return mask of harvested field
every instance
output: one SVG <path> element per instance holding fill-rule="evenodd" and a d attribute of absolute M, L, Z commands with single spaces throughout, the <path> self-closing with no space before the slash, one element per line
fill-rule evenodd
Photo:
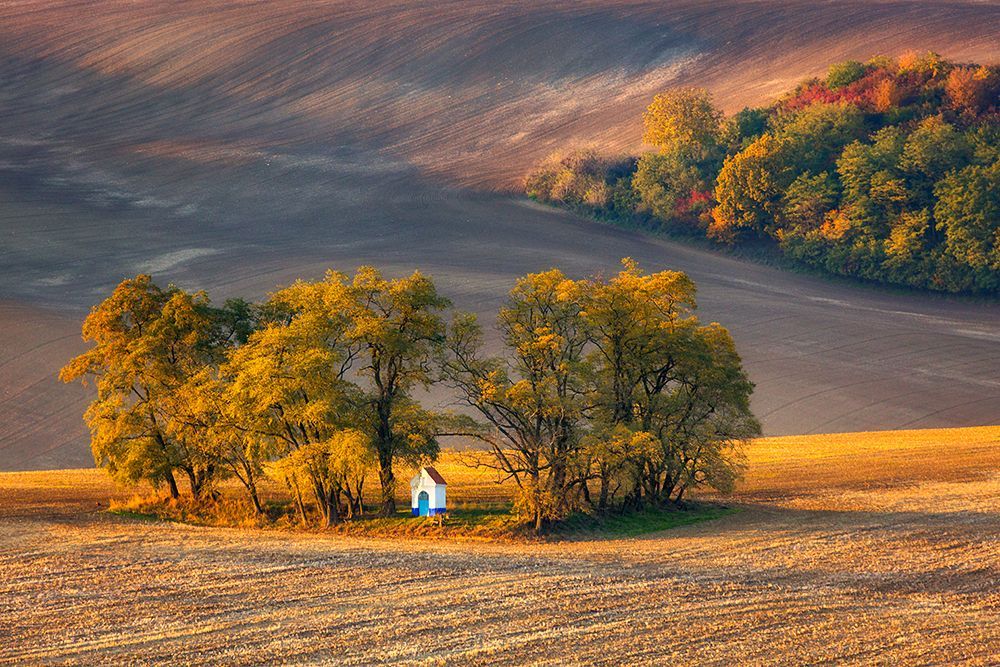
<path fill-rule="evenodd" d="M 1000 652 L 1000 513 L 1000 427 L 764 439 L 750 447 L 751 473 L 733 501 L 741 510 L 721 519 L 629 540 L 593 540 L 536 544 L 366 540 L 297 533 L 207 528 L 126 520 L 100 511 L 113 489 L 102 473 L 91 470 L 0 474 L 0 637 L 0 662 L 145 663 L 149 662 L 402 664 L 631 663 L 768 664 L 837 661 L 843 664 L 990 664 Z M 452 497 L 481 496 L 483 485 L 475 474 L 452 470 Z"/>
<path fill-rule="evenodd" d="M 903 295 L 786 273 L 541 209 L 507 193 L 531 164 L 557 147 L 587 139 L 608 150 L 636 149 L 641 111 L 653 93 L 673 84 L 705 85 L 729 111 L 761 101 L 844 58 L 931 48 L 954 60 L 998 61 L 1000 10 L 995 3 L 931 0 L 819 2 L 595 0 L 400 2 L 271 2 L 79 3 L 24 0 L 0 6 L 0 294 L 0 471 L 89 465 L 82 411 L 88 394 L 54 379 L 58 368 L 82 346 L 77 334 L 85 312 L 123 277 L 147 270 L 159 281 L 210 290 L 215 297 L 257 297 L 294 279 L 373 262 L 395 275 L 417 267 L 433 275 L 458 306 L 490 317 L 516 275 L 557 265 L 576 277 L 613 269 L 622 256 L 634 256 L 647 270 L 682 269 L 697 281 L 703 317 L 731 328 L 757 389 L 754 407 L 769 434 L 974 425 L 994 422 L 1000 411 L 1000 314 L 996 305 L 912 294 Z"/>

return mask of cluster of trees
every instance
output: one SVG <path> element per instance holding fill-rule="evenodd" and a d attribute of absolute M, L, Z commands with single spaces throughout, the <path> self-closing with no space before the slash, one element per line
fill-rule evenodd
<path fill-rule="evenodd" d="M 742 469 L 741 443 L 760 432 L 748 405 L 752 389 L 730 336 L 719 324 L 701 325 L 695 314 L 694 285 L 684 274 L 670 271 L 647 275 L 627 259 L 623 270 L 611 279 L 570 280 L 557 269 L 520 278 L 497 317 L 504 353 L 488 354 L 476 316 L 457 312 L 445 321 L 450 304 L 423 274 L 392 280 L 365 266 L 352 277 L 331 271 L 319 282 L 300 281 L 256 305 L 236 299 L 214 308 L 204 293 L 157 287 L 145 274 L 125 281 L 85 319 L 83 335 L 93 346 L 62 369 L 63 381 L 93 380 L 98 394 L 86 412 L 96 462 L 121 480 L 165 486 L 175 499 L 180 495 L 179 476 L 196 499 L 215 499 L 218 480 L 238 479 L 257 513 L 265 512 L 257 486 L 264 475 L 286 486 L 303 523 L 315 512 L 322 526 L 362 514 L 366 480 L 377 476 L 383 516 L 395 512 L 396 469 L 435 459 L 442 435 L 469 435 L 488 443 L 493 456 L 482 460 L 518 486 L 517 510 L 541 530 L 543 523 L 582 510 L 678 503 L 688 489 L 702 484 L 729 491 Z M 415 389 L 434 383 L 446 383 L 475 418 L 428 410 L 412 397 Z"/>
<path fill-rule="evenodd" d="M 656 96 L 644 117 L 644 141 L 656 149 L 637 158 L 608 158 L 591 151 L 577 151 L 564 158 L 552 158 L 525 180 L 528 196 L 616 219 L 640 220 L 668 230 L 697 233 L 726 244 L 767 241 L 776 244 L 787 257 L 828 272 L 901 285 L 956 292 L 995 292 L 1000 289 L 1000 68 L 950 63 L 932 53 L 833 65 L 825 79 L 808 80 L 768 107 L 745 109 L 725 119 L 704 90 L 682 89 Z"/>
<path fill-rule="evenodd" d="M 686 490 L 703 483 L 722 491 L 730 491 L 743 467 L 741 444 L 761 431 L 748 403 L 753 389 L 729 333 L 718 324 L 701 325 L 695 314 L 695 286 L 684 273 L 668 271 L 647 275 L 627 258 L 622 271 L 610 279 L 571 280 L 557 269 L 519 279 L 497 319 L 506 355 L 484 355 L 482 331 L 472 316 L 456 317 L 449 335 L 443 375 L 488 426 L 482 437 L 491 445 L 495 467 L 518 484 L 520 506 L 539 529 L 545 519 L 557 519 L 578 508 L 638 507 L 680 502 Z"/>
<path fill-rule="evenodd" d="M 449 305 L 429 279 L 419 274 L 391 281 L 372 268 L 361 268 L 353 278 L 332 271 L 320 282 L 299 282 L 275 293 L 262 305 L 230 300 L 221 308 L 212 307 L 204 292 L 192 294 L 175 287 L 159 288 L 146 274 L 125 281 L 84 320 L 83 335 L 94 347 L 71 361 L 60 373 L 65 382 L 92 377 L 98 392 L 86 413 L 95 461 L 120 479 L 166 485 L 174 499 L 180 495 L 176 477 L 183 474 L 195 499 L 208 496 L 219 479 L 230 476 L 242 483 L 256 511 L 263 512 L 257 484 L 265 472 L 288 486 L 305 521 L 305 496 L 311 495 L 325 525 L 361 511 L 365 479 L 376 472 L 381 486 L 381 512 L 395 512 L 395 466 L 435 457 L 439 446 L 437 438 L 449 428 L 450 416 L 425 410 L 411 396 L 415 388 L 432 380 L 432 362 L 446 332 L 442 313 Z"/>

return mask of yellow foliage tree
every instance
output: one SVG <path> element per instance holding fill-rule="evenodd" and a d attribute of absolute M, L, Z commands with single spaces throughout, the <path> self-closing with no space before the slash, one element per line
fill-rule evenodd
<path fill-rule="evenodd" d="M 147 274 L 123 281 L 107 299 L 93 308 L 83 324 L 83 338 L 94 346 L 68 363 L 59 374 L 64 383 L 92 378 L 98 393 L 84 415 L 91 431 L 91 445 L 96 463 L 122 479 L 133 482 L 144 480 L 156 485 L 165 483 L 175 499 L 179 494 L 175 472 L 186 474 L 192 494 L 197 498 L 216 472 L 214 462 L 198 439 L 186 428 L 188 413 L 185 386 L 189 378 L 218 356 L 216 326 L 208 308 L 207 298 L 201 293 L 192 295 L 174 287 L 160 289 Z"/>
<path fill-rule="evenodd" d="M 720 135 L 722 119 L 722 113 L 713 106 L 709 94 L 702 89 L 688 88 L 680 88 L 656 95 L 643 116 L 644 126 L 643 141 L 664 151 L 675 151 L 685 155 L 697 156 L 717 143 Z"/>
<path fill-rule="evenodd" d="M 581 409 L 578 370 L 586 340 L 581 329 L 579 284 L 556 270 L 527 275 L 517 281 L 498 317 L 498 327 L 510 356 L 488 357 L 482 354 L 482 331 L 473 315 L 457 316 L 449 334 L 449 356 L 443 367 L 446 379 L 460 391 L 461 397 L 489 423 L 480 435 L 491 447 L 494 467 L 516 483 L 519 489 L 518 509 L 529 517 L 539 533 L 545 520 L 564 516 L 572 507 L 571 490 L 585 482 L 574 466 L 579 454 Z"/>

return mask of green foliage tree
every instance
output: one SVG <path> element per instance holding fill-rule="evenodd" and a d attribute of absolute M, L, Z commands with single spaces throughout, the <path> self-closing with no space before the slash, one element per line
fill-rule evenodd
<path fill-rule="evenodd" d="M 670 219 L 691 214 L 692 210 L 681 210 L 685 201 L 694 192 L 709 190 L 711 186 L 704 178 L 698 167 L 675 152 L 645 153 L 639 159 L 631 184 L 641 203 L 642 210 L 646 210 L 659 218 Z"/>
<path fill-rule="evenodd" d="M 492 446 L 495 467 L 518 484 L 522 506 L 539 531 L 545 519 L 559 517 L 589 501 L 595 508 L 679 502 L 687 489 L 703 483 L 727 491 L 741 472 L 741 444 L 760 431 L 748 405 L 752 389 L 728 333 L 717 325 L 701 326 L 694 315 L 694 285 L 684 273 L 668 271 L 646 275 L 630 259 L 615 278 L 572 281 L 556 270 L 521 278 L 498 319 L 509 358 L 491 357 L 482 354 L 482 332 L 472 316 L 460 317 L 452 328 L 444 374 L 488 423 L 481 436 Z M 594 499 L 588 482 L 597 480 L 598 498 Z"/>
<path fill-rule="evenodd" d="M 858 61 L 851 60 L 835 64 L 830 67 L 825 82 L 827 87 L 833 90 L 839 89 L 847 86 L 859 80 L 867 73 L 868 69 L 865 65 Z"/>
<path fill-rule="evenodd" d="M 809 172 L 802 172 L 788 187 L 785 193 L 782 208 L 782 217 L 785 225 L 795 231 L 804 232 L 818 228 L 834 208 L 839 199 L 839 188 L 834 178 L 827 171 L 814 175 Z"/>
<path fill-rule="evenodd" d="M 645 275 L 634 262 L 626 258 L 623 270 L 610 280 L 591 279 L 583 288 L 583 314 L 591 350 L 586 358 L 585 376 L 589 381 L 588 405 L 592 441 L 599 444 L 590 457 L 597 467 L 600 484 L 599 508 L 607 505 L 608 500 L 623 490 L 628 503 L 680 501 L 687 489 L 704 483 L 723 491 L 730 490 L 741 469 L 741 444 L 761 431 L 750 410 L 748 400 L 754 386 L 748 380 L 729 334 L 717 324 L 701 327 L 695 315 L 695 286 L 684 273 L 668 271 Z M 627 480 L 622 473 L 635 475 Z"/>
<path fill-rule="evenodd" d="M 992 289 L 1000 289 L 1000 280 L 988 273 L 1000 271 L 1000 160 L 989 165 L 972 165 L 951 173 L 939 182 L 935 190 L 937 201 L 935 212 L 936 222 L 945 235 L 944 247 L 951 256 L 982 274 L 983 286 Z"/>
<path fill-rule="evenodd" d="M 769 124 L 769 115 L 768 110 L 760 108 L 745 108 L 724 121 L 720 137 L 728 155 L 734 154 L 742 150 L 768 130 Z"/>
<path fill-rule="evenodd" d="M 944 176 L 947 172 L 968 162 L 971 155 L 971 147 L 961 132 L 954 126 L 939 116 L 932 116 L 921 121 L 907 139 L 904 146 L 900 165 L 902 169 L 911 174 L 918 183 L 931 185 Z"/>
<path fill-rule="evenodd" d="M 549 200 L 614 219 L 634 220 L 652 228 L 703 232 L 711 239 L 725 243 L 772 242 L 787 256 L 825 271 L 872 280 L 949 291 L 990 291 L 1000 278 L 990 263 L 972 265 L 969 254 L 950 248 L 945 226 L 938 221 L 939 185 L 954 172 L 973 166 L 986 167 L 1000 159 L 1000 68 L 951 63 L 932 52 L 833 64 L 824 80 L 806 80 L 770 106 L 744 110 L 723 121 L 705 92 L 695 89 L 672 90 L 655 98 L 644 116 L 645 141 L 659 150 L 639 156 L 632 171 L 616 172 L 590 177 L 582 166 L 557 179 L 554 169 L 540 176 L 550 190 L 558 179 L 567 195 Z M 988 199 L 978 199 L 976 205 L 987 206 Z"/>
<path fill-rule="evenodd" d="M 811 171 L 815 173 L 832 168 L 836 159 L 850 142 L 867 136 L 863 112 L 855 105 L 843 102 L 830 104 L 813 104 L 787 116 L 780 116 L 775 119 L 775 135 L 786 142 L 786 156 L 790 167 L 797 171 Z"/>

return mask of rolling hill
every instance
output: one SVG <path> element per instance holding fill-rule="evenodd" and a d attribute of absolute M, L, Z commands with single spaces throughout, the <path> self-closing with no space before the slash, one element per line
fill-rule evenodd
<path fill-rule="evenodd" d="M 527 203 L 509 192 L 526 170 L 552 148 L 586 138 L 609 150 L 635 148 L 639 140 L 636 119 L 652 94 L 671 85 L 697 83 L 710 89 L 727 111 L 762 101 L 840 59 L 931 48 L 954 60 L 998 61 L 1000 8 L 989 3 L 904 0 L 869 2 L 632 1 L 466 2 L 191 2 L 163 4 L 15 2 L 0 7 L 0 274 L 0 470 L 87 465 L 87 437 L 80 417 L 88 394 L 54 379 L 59 366 L 82 347 L 77 330 L 87 309 L 123 277 L 141 272 L 221 296 L 257 297 L 298 277 L 370 262 L 396 273 L 418 268 L 435 276 L 457 305 L 489 316 L 517 275 L 556 265 L 577 276 L 612 268 L 626 255 L 652 270 L 667 267 L 688 271 L 698 283 L 700 310 L 731 329 L 758 388 L 754 406 L 769 434 L 984 424 L 1000 416 L 1000 309 L 994 304 L 888 292 L 791 274 L 592 223 Z"/>

